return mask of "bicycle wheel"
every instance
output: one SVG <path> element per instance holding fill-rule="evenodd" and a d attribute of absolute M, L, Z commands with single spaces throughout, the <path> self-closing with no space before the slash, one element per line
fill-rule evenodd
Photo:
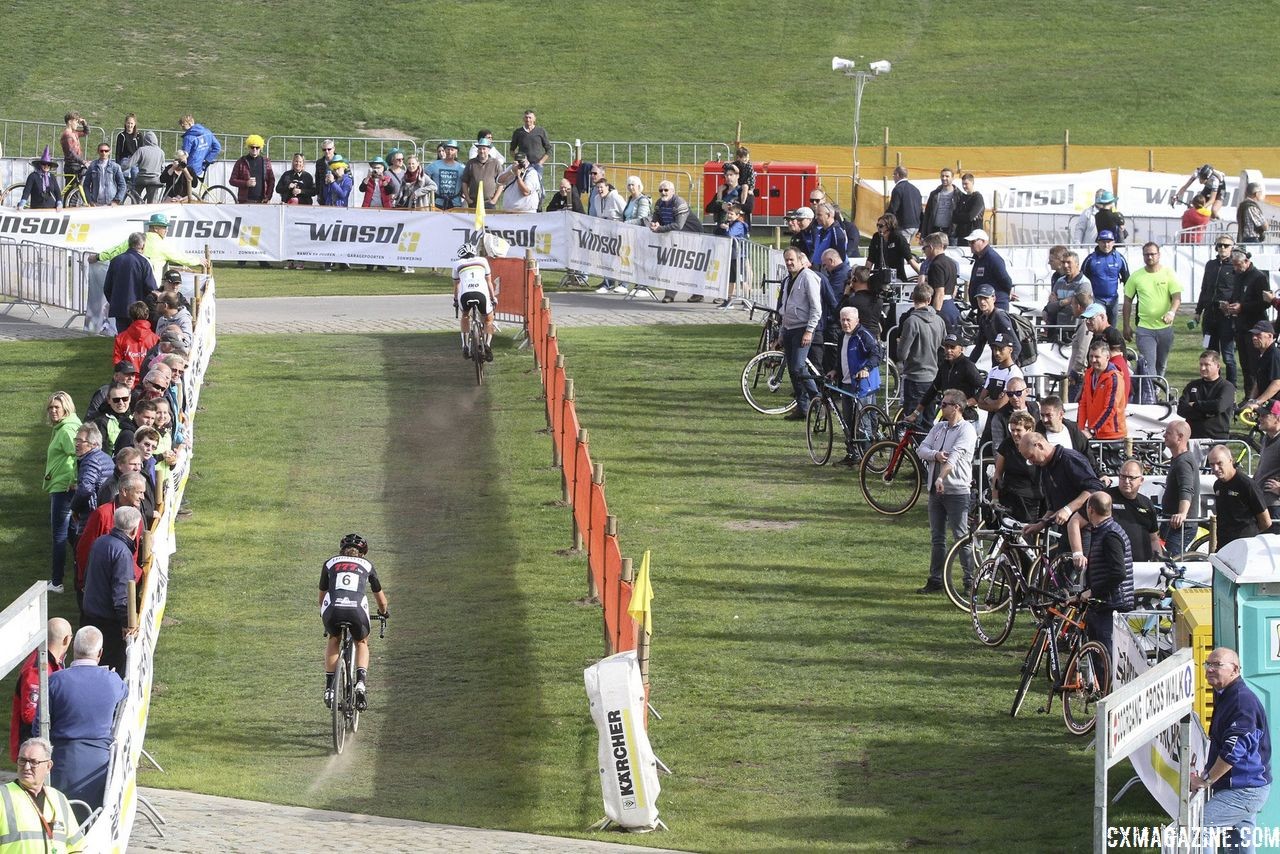
<path fill-rule="evenodd" d="M 344 659 L 346 655 L 340 654 L 332 685 L 334 696 L 331 707 L 332 715 L 332 733 L 334 749 L 337 754 L 341 754 L 345 745 L 346 731 L 346 716 L 345 707 L 348 701 L 347 672 Z M 344 636 L 343 646 L 345 650 L 349 643 Z"/>
<path fill-rule="evenodd" d="M 914 450 L 908 447 L 899 448 L 899 443 L 892 441 L 881 441 L 872 445 L 864 456 L 860 467 L 859 480 L 862 493 L 866 501 L 876 511 L 886 515 L 901 515 L 912 508 L 920 496 L 923 480 L 922 465 Z"/>
<path fill-rule="evenodd" d="M 785 374 L 786 368 L 785 356 L 781 351 L 771 350 L 758 354 L 747 362 L 742 373 L 741 382 L 742 393 L 749 405 L 758 412 L 768 415 L 782 415 L 795 408 L 796 402 L 791 385 Z"/>
<path fill-rule="evenodd" d="M 821 399 L 811 405 L 806 420 L 806 442 L 809 455 L 814 464 L 820 466 L 825 465 L 830 459 L 834 443 L 833 423 L 830 400 Z"/>
<path fill-rule="evenodd" d="M 1015 587 L 1013 578 L 1001 555 L 985 562 L 975 575 L 969 599 L 969 609 L 975 634 L 980 642 L 987 646 L 999 646 L 1007 639 L 1012 630 L 1016 609 L 1014 598 Z"/>
<path fill-rule="evenodd" d="M 344 664 L 347 674 L 347 683 L 349 695 L 349 700 L 347 712 L 347 722 L 349 731 L 354 734 L 358 730 L 360 715 L 360 711 L 355 701 L 355 687 L 356 679 L 354 655 L 355 655 L 354 643 L 348 647 L 348 658 Z"/>
<path fill-rule="evenodd" d="M 1040 625 L 1036 632 L 1024 658 L 1021 670 L 1021 679 L 1013 701 L 1010 713 L 1011 717 L 1016 717 L 1023 703 L 1036 674 L 1039 670 L 1047 649 L 1047 639 L 1048 635 L 1044 627 Z"/>
<path fill-rule="evenodd" d="M 943 583 L 945 592 L 954 606 L 963 611 L 969 611 L 969 591 L 963 586 L 963 571 L 960 557 L 963 548 L 971 548 L 973 554 L 971 567 L 980 567 L 992 556 L 991 547 L 1000 538 L 997 532 L 985 529 L 973 530 L 963 538 L 952 545 L 947 556 L 943 572 Z"/>
<path fill-rule="evenodd" d="M 137 190 L 129 188 L 126 193 L 124 200 L 122 201 L 122 205 L 135 205 L 142 204 L 141 197 Z"/>
<path fill-rule="evenodd" d="M 894 423 L 882 408 L 873 404 L 862 405 L 858 418 L 860 434 L 868 437 L 869 443 L 892 438 Z"/>
<path fill-rule="evenodd" d="M 5 188 L 3 198 L 0 202 L 0 206 L 7 208 L 16 209 L 19 205 L 25 187 L 25 183 L 17 183 L 9 185 Z"/>
<path fill-rule="evenodd" d="M 234 204 L 238 200 L 235 191 L 228 187 L 223 185 L 212 185 L 204 189 L 199 196 L 201 202 L 216 204 Z"/>
<path fill-rule="evenodd" d="M 78 181 L 72 186 L 68 187 L 64 193 L 64 207 L 70 208 L 79 207 L 88 207 L 89 203 L 83 188 L 83 184 Z"/>
<path fill-rule="evenodd" d="M 469 310 L 469 347 L 476 374 L 476 380 L 478 386 L 483 384 L 483 378 L 485 358 L 484 353 L 484 324 L 479 312 L 473 305 Z"/>
<path fill-rule="evenodd" d="M 1070 657 L 1064 670 L 1062 693 L 1062 701 L 1064 722 L 1069 732 L 1077 736 L 1089 733 L 1095 727 L 1097 703 L 1109 692 L 1111 672 L 1110 656 L 1099 642 L 1090 641 L 1080 646 Z"/>

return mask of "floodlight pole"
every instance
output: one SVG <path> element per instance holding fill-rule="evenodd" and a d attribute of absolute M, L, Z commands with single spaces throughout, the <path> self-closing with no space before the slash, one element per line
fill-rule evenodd
<path fill-rule="evenodd" d="M 851 69 L 845 69 L 845 76 L 855 81 L 855 108 L 853 126 L 852 170 L 853 184 L 851 204 L 853 211 L 856 215 L 856 207 L 857 189 L 859 178 L 859 160 L 858 156 L 859 140 L 860 116 L 863 94 L 867 83 L 876 76 L 874 72 Z"/>

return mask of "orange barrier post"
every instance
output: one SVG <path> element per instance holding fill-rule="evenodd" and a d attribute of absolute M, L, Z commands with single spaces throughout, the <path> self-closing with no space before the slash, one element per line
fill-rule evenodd
<path fill-rule="evenodd" d="M 548 381 L 545 392 L 546 403 L 545 412 L 547 426 L 549 430 L 553 427 L 554 412 L 561 407 L 566 380 L 566 374 L 564 368 L 564 357 L 557 352 L 553 362 L 553 367 L 548 377 Z"/>
<path fill-rule="evenodd" d="M 581 430 L 576 414 L 576 409 L 573 399 L 566 398 L 564 406 L 564 414 L 562 420 L 562 431 L 559 438 L 560 446 L 564 502 L 565 506 L 571 506 L 574 500 L 573 487 L 575 477 L 577 458 L 574 444 Z"/>

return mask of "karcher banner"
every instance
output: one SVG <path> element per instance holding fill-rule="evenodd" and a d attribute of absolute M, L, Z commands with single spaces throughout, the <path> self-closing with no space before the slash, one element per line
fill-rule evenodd
<path fill-rule="evenodd" d="M 645 726 L 645 695 L 636 653 L 632 650 L 603 659 L 583 672 L 592 715 L 599 734 L 599 772 L 606 817 L 624 828 L 654 829 L 658 820 L 657 800 L 660 790 L 655 760 Z"/>

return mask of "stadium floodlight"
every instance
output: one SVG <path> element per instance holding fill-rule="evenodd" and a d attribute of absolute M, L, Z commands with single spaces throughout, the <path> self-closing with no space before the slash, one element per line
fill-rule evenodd
<path fill-rule="evenodd" d="M 855 104 L 853 138 L 853 161 L 854 197 L 856 202 L 856 188 L 859 175 L 858 147 L 859 140 L 860 114 L 863 92 L 867 83 L 875 77 L 890 73 L 892 66 L 888 60 L 878 60 L 870 63 L 867 70 L 856 70 L 854 61 L 838 57 L 832 57 L 832 70 L 841 72 L 855 81 Z"/>

